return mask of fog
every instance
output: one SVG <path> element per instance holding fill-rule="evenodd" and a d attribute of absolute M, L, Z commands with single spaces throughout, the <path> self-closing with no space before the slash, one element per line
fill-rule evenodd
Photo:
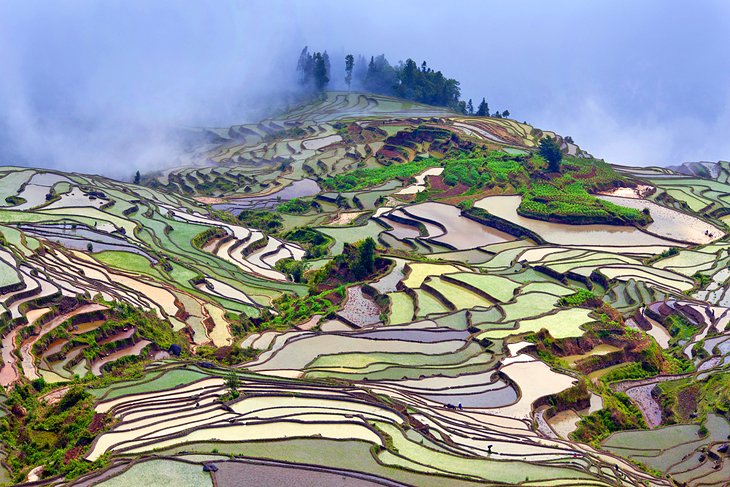
<path fill-rule="evenodd" d="M 346 53 L 385 54 L 392 63 L 411 57 L 460 80 L 463 99 L 486 97 L 493 111 L 508 108 L 514 118 L 570 136 L 587 151 L 608 161 L 630 164 L 672 164 L 690 160 L 730 159 L 730 44 L 726 39 L 730 24 L 730 4 L 720 1 L 510 1 L 296 1 L 97 1 L 31 2 L 6 0 L 0 4 L 0 162 L 100 173 L 128 178 L 136 168 L 145 171 L 180 164 L 179 127 L 222 126 L 252 121 L 282 107 L 282 103 L 295 89 L 294 67 L 301 47 L 328 51 L 333 60 L 333 83 L 341 85 L 340 60 Z"/>

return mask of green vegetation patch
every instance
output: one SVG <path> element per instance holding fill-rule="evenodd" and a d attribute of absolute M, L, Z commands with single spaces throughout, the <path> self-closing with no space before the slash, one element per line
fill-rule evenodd
<path fill-rule="evenodd" d="M 604 407 L 586 416 L 578 423 L 578 427 L 573 435 L 576 439 L 596 446 L 613 432 L 630 429 L 646 428 L 646 424 L 640 411 L 632 402 L 628 396 L 622 393 L 608 393 L 603 395 Z"/>
<path fill-rule="evenodd" d="M 308 199 L 295 198 L 280 204 L 275 208 L 278 212 L 290 214 L 301 215 L 309 212 L 313 210 L 321 210 L 321 206 L 313 199 Z"/>
<path fill-rule="evenodd" d="M 722 415 L 726 418 L 730 417 L 730 372 L 722 372 L 711 375 L 706 381 L 699 381 L 689 378 L 664 382 L 659 385 L 661 392 L 660 399 L 664 415 L 667 421 L 679 423 L 695 421 L 704 419 L 706 415 L 714 413 Z"/>
<path fill-rule="evenodd" d="M 487 187 L 497 184 L 511 184 L 515 185 L 524 184 L 530 177 L 521 158 L 499 151 L 490 151 L 485 154 L 480 152 L 472 153 L 463 153 L 456 157 L 444 161 L 444 169 L 442 176 L 444 183 L 452 187 L 460 183 L 475 188 Z"/>
<path fill-rule="evenodd" d="M 259 229 L 274 233 L 278 231 L 282 228 L 282 217 L 278 213 L 262 210 L 243 210 L 238 214 L 238 219 L 241 224 L 245 226 Z"/>
<path fill-rule="evenodd" d="M 298 228 L 286 233 L 283 237 L 285 240 L 299 243 L 306 251 L 305 258 L 310 259 L 315 259 L 327 255 L 329 247 L 334 243 L 334 239 L 328 235 L 311 228 Z"/>
<path fill-rule="evenodd" d="M 581 182 L 575 182 L 561 188 L 549 183 L 535 184 L 527 191 L 523 195 L 521 203 L 517 210 L 520 215 L 531 218 L 555 222 L 580 224 L 646 225 L 652 221 L 649 213 L 631 208 L 624 207 L 599 199 L 589 193 Z"/>
<path fill-rule="evenodd" d="M 44 465 L 44 476 L 64 475 L 68 478 L 73 478 L 103 466 L 106 461 L 105 456 L 94 462 L 88 462 L 81 457 L 95 436 L 100 432 L 108 428 L 111 421 L 106 415 L 95 414 L 93 406 L 95 399 L 80 385 L 74 385 L 66 392 L 58 403 L 51 405 L 40 399 L 39 393 L 47 388 L 42 378 L 30 384 L 20 384 L 10 391 L 4 406 L 11 412 L 0 421 L 0 437 L 8 452 L 5 462 L 13 473 L 13 480 L 17 483 L 24 481 L 30 469 L 38 465 Z"/>
<path fill-rule="evenodd" d="M 361 168 L 347 173 L 341 174 L 325 179 L 322 184 L 323 188 L 338 191 L 347 191 L 358 190 L 379 185 L 396 178 L 406 180 L 431 167 L 435 167 L 441 165 L 439 160 L 431 158 L 419 159 L 410 162 L 375 168 Z"/>
<path fill-rule="evenodd" d="M 150 275 L 157 274 L 151 266 L 151 262 L 144 256 L 136 253 L 121 251 L 107 250 L 93 254 L 95 259 L 111 267 Z"/>

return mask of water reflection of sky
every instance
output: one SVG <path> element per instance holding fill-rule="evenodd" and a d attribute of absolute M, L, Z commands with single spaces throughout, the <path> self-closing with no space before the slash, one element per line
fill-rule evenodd
<path fill-rule="evenodd" d="M 302 179 L 274 193 L 246 198 L 231 199 L 226 203 L 213 205 L 213 209 L 229 211 L 235 214 L 240 213 L 242 210 L 271 208 L 282 202 L 297 198 L 312 196 L 320 193 L 320 188 L 314 180 L 308 179 Z"/>

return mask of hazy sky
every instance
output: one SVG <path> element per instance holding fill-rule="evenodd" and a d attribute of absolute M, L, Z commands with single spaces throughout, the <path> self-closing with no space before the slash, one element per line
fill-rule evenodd
<path fill-rule="evenodd" d="M 248 121 L 270 104 L 268 96 L 291 87 L 293 70 L 301 46 L 328 51 L 336 61 L 346 53 L 385 54 L 392 63 L 411 56 L 461 81 L 463 98 L 487 99 L 493 111 L 509 108 L 514 118 L 573 137 L 586 150 L 609 161 L 630 164 L 671 164 L 689 160 L 730 159 L 730 1 L 586 1 L 380 1 L 306 0 L 298 1 L 70 0 L 60 1 L 0 0 L 0 151 L 3 161 L 123 175 L 136 168 L 169 166 L 176 145 L 165 129 L 169 127 L 233 124 Z"/>

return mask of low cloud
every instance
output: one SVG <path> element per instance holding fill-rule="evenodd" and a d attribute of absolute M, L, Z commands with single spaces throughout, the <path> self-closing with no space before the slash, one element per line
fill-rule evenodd
<path fill-rule="evenodd" d="M 82 1 L 44 4 L 5 2 L 0 6 L 0 57 L 3 71 L 0 77 L 0 164 L 17 164 L 80 171 L 129 178 L 136 169 L 147 171 L 177 165 L 183 161 L 185 141 L 180 138 L 180 129 L 198 126 L 222 126 L 253 121 L 281 107 L 280 103 L 295 89 L 293 67 L 301 41 L 297 38 L 273 38 L 258 19 L 260 3 L 240 11 L 235 2 L 222 2 L 214 8 L 202 3 L 107 1 L 101 2 Z"/>
<path fill-rule="evenodd" d="M 341 85 L 344 54 L 386 55 L 392 63 L 411 57 L 461 81 L 463 99 L 486 97 L 492 111 L 508 108 L 515 118 L 571 136 L 595 156 L 625 164 L 672 164 L 688 160 L 729 158 L 730 45 L 725 38 L 730 26 L 730 4 L 717 0 L 698 0 L 691 6 L 662 0 L 594 2 L 524 0 L 516 2 L 465 0 L 458 7 L 434 0 L 403 1 L 373 0 L 219 0 L 215 2 L 164 0 L 73 0 L 62 2 L 0 1 L 0 163 L 50 167 L 129 178 L 137 168 L 144 172 L 184 162 L 178 128 L 196 126 L 222 127 L 254 120 L 281 108 L 296 86 L 294 66 L 304 44 L 314 51 L 328 50 L 333 61 L 333 86 Z"/>
<path fill-rule="evenodd" d="M 667 166 L 689 161 L 712 161 L 730 159 L 730 140 L 727 136 L 730 125 L 730 104 L 726 104 L 717 117 L 703 119 L 696 116 L 677 114 L 671 117 L 652 113 L 638 113 L 628 117 L 607 101 L 592 95 L 563 105 L 569 108 L 560 113 L 544 113 L 538 116 L 539 120 L 552 121 L 551 128 L 565 135 L 571 135 L 580 146 L 597 157 L 613 163 L 644 166 L 649 165 Z"/>

